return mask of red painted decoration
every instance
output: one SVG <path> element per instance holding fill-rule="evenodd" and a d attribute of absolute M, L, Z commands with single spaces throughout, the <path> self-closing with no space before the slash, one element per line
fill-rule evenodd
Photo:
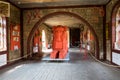
<path fill-rule="evenodd" d="M 33 52 L 35 53 L 39 51 L 39 46 L 41 43 L 41 35 L 39 35 L 40 33 L 39 29 L 38 31 L 37 29 L 33 38 Z"/>
<path fill-rule="evenodd" d="M 55 59 L 55 58 L 64 59 L 66 57 L 68 49 L 68 45 L 67 32 L 67 27 L 59 25 L 60 26 L 54 26 L 53 29 L 53 41 L 52 45 L 53 51 L 50 56 L 50 58 Z"/>
<path fill-rule="evenodd" d="M 11 40 L 10 44 L 11 43 L 10 49 L 11 47 L 11 50 L 16 50 L 20 49 L 20 25 L 18 24 L 15 25 L 11 24 L 10 27 L 11 31 L 10 29 L 11 33 L 10 31 Z"/>
<path fill-rule="evenodd" d="M 37 29 L 34 36 L 34 46 L 38 45 L 40 41 L 39 31 Z"/>

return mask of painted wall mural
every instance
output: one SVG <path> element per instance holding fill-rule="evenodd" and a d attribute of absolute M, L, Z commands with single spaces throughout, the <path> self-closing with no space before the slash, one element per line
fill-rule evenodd
<path fill-rule="evenodd" d="M 33 53 L 37 53 L 40 52 L 41 40 L 41 35 L 42 37 L 40 30 L 39 29 L 37 30 L 36 31 L 33 38 Z"/>
<path fill-rule="evenodd" d="M 9 48 L 8 51 L 9 49 L 9 54 L 8 58 L 9 56 L 8 60 L 12 60 L 18 58 L 20 58 L 22 53 L 21 54 L 21 49 L 15 50 L 11 50 L 11 36 L 10 31 L 11 33 L 10 29 L 11 31 L 10 27 L 11 29 L 11 24 L 20 24 L 20 9 L 19 9 L 13 5 L 10 5 L 10 17 L 8 19 L 8 41 L 7 39 Z M 20 27 L 21 27 L 21 26 L 20 25 Z M 20 47 L 21 47 L 21 46 L 20 45 Z"/>
<path fill-rule="evenodd" d="M 32 11 L 27 12 L 26 16 L 27 14 L 27 19 L 26 17 L 27 21 L 27 24 L 29 24 L 33 21 L 37 19 L 40 19 L 41 17 L 41 11 L 38 9 L 34 10 L 34 12 Z"/>
<path fill-rule="evenodd" d="M 18 24 L 11 24 L 10 27 L 10 41 L 11 45 L 10 48 L 13 52 L 15 50 L 19 50 L 20 48 L 20 25 Z"/>

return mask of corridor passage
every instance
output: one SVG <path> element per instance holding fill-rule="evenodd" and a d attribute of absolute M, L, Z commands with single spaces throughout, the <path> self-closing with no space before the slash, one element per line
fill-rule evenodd
<path fill-rule="evenodd" d="M 61 62 L 57 61 L 58 62 L 42 61 L 30 61 L 30 60 L 18 63 L 14 65 L 8 67 L 1 70 L 0 71 L 0 80 L 120 80 L 120 69 L 116 68 L 109 67 L 97 62 L 94 60 L 89 56 L 85 59 L 83 59 L 83 51 L 81 51 L 81 53 L 79 48 L 71 48 L 73 49 L 69 49 L 70 59 L 70 61 L 65 61 Z"/>

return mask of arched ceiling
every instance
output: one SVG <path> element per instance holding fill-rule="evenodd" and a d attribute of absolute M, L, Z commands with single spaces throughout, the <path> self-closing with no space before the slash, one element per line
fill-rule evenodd
<path fill-rule="evenodd" d="M 69 27 L 78 27 L 79 25 L 77 24 L 83 24 L 83 22 L 79 20 L 74 17 L 65 15 L 57 15 L 48 19 L 44 22 L 45 24 L 51 27 L 59 25 L 61 25 Z"/>
<path fill-rule="evenodd" d="M 107 4 L 110 0 L 7 0 L 9 1 L 17 6 L 21 8 L 28 8 L 43 7 L 52 7 L 67 6 L 73 6 L 88 5 L 103 5 Z"/>

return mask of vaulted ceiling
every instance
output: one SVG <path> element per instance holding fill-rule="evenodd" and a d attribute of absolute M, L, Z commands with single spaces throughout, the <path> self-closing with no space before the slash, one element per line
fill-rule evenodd
<path fill-rule="evenodd" d="M 52 7 L 50 6 L 55 7 L 58 6 L 56 7 L 63 6 L 73 6 L 88 5 L 103 5 L 107 4 L 110 0 L 7 0 L 21 8 L 28 8 L 43 7 Z"/>

